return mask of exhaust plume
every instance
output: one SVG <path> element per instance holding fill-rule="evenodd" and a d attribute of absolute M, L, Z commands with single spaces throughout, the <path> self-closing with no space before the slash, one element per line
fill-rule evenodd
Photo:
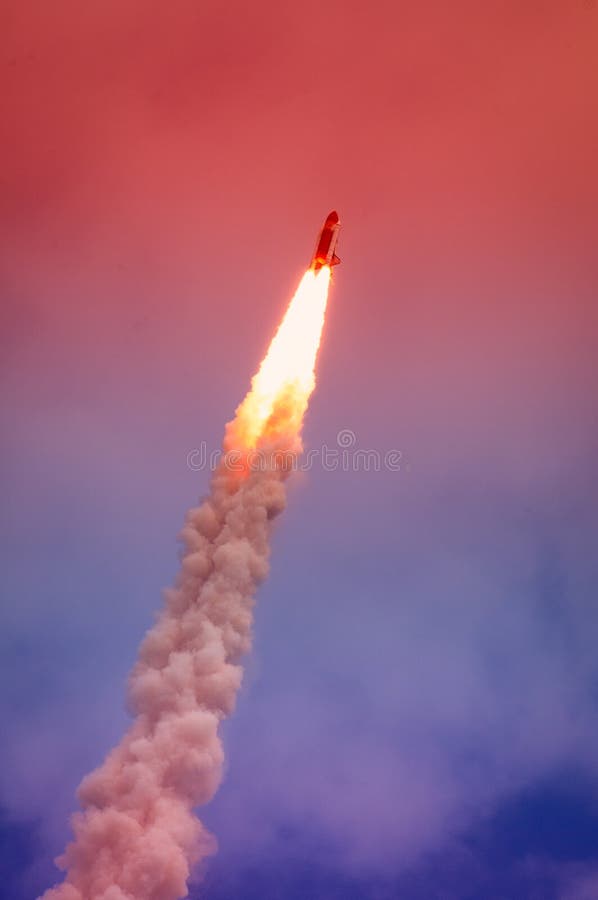
<path fill-rule="evenodd" d="M 294 457 L 301 452 L 301 425 L 315 381 L 314 368 L 323 326 L 331 269 L 306 272 L 247 394 L 225 432 L 223 457 L 212 478 L 209 496 L 200 506 L 189 511 L 180 536 L 184 546 L 181 569 L 174 586 L 165 591 L 164 606 L 154 627 L 146 634 L 129 680 L 128 697 L 134 720 L 118 746 L 110 752 L 102 765 L 82 780 L 77 793 L 82 809 L 71 817 L 74 838 L 56 864 L 67 873 L 63 882 L 43 895 L 43 900 L 175 900 L 187 896 L 187 882 L 193 865 L 215 852 L 215 841 L 193 813 L 193 808 L 211 800 L 222 778 L 223 750 L 218 731 L 220 722 L 233 711 L 243 674 L 239 659 L 250 650 L 255 588 L 268 572 L 270 522 L 285 506 L 285 484 Z M 249 463 L 258 453 L 259 465 Z"/>

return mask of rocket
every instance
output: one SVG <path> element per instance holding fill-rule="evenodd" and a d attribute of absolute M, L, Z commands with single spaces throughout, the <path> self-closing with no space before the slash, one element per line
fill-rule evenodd
<path fill-rule="evenodd" d="M 315 250 L 310 265 L 310 269 L 316 272 L 325 266 L 331 267 L 340 263 L 340 259 L 335 253 L 340 227 L 340 222 L 339 217 L 336 211 L 332 211 L 327 217 L 319 234 Z"/>

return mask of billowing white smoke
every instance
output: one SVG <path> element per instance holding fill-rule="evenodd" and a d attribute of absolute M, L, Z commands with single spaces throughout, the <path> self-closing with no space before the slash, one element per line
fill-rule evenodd
<path fill-rule="evenodd" d="M 214 851 L 214 841 L 193 814 L 193 807 L 207 802 L 219 786 L 224 755 L 218 732 L 219 722 L 232 712 L 242 677 L 239 659 L 250 649 L 253 599 L 256 587 L 268 571 L 270 521 L 285 507 L 285 482 L 293 455 L 300 451 L 299 431 L 308 396 L 288 392 L 276 405 L 257 445 L 263 451 L 258 464 L 255 455 L 250 469 L 240 473 L 240 456 L 225 456 L 212 479 L 210 495 L 200 507 L 190 510 L 182 534 L 185 550 L 176 586 L 165 593 L 165 606 L 156 625 L 146 635 L 130 678 L 129 697 L 134 720 L 128 732 L 99 768 L 82 781 L 78 794 L 83 811 L 73 816 L 74 839 L 57 863 L 67 872 L 65 882 L 43 894 L 44 900 L 176 900 L 187 895 L 186 883 L 193 865 Z M 251 405 L 250 394 L 227 429 L 224 448 L 231 454 L 243 439 L 244 419 Z"/>

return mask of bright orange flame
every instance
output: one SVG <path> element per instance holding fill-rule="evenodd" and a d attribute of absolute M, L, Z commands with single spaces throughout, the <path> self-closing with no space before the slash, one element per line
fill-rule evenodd
<path fill-rule="evenodd" d="M 316 272 L 309 270 L 305 273 L 263 360 L 257 373 L 253 378 L 251 390 L 238 409 L 234 426 L 235 438 L 247 449 L 254 447 L 264 434 L 269 419 L 275 411 L 278 402 L 291 400 L 295 408 L 291 417 L 299 428 L 310 396 L 315 386 L 315 365 L 325 316 L 331 272 L 327 265 Z"/>

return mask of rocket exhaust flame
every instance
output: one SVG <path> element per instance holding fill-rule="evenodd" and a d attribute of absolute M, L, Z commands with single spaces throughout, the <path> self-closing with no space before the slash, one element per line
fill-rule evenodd
<path fill-rule="evenodd" d="M 84 778 L 77 793 L 83 810 L 72 817 L 74 839 L 57 863 L 67 874 L 64 882 L 43 894 L 44 900 L 178 900 L 186 895 L 191 867 L 215 851 L 215 842 L 193 813 L 193 808 L 212 799 L 222 777 L 223 751 L 217 727 L 233 711 L 243 672 L 238 662 L 250 647 L 254 590 L 268 572 L 270 521 L 285 507 L 285 486 L 290 467 L 277 464 L 275 453 L 265 469 L 240 471 L 227 465 L 226 452 L 248 452 L 254 448 L 300 454 L 303 417 L 315 382 L 314 370 L 324 319 L 331 271 L 328 264 L 306 272 L 246 396 L 226 430 L 223 459 L 213 476 L 209 496 L 199 507 L 189 511 L 181 535 L 184 546 L 181 569 L 174 587 L 165 591 L 165 605 L 156 624 L 145 636 L 129 682 L 129 703 L 135 719 L 126 734 L 100 767 Z"/>
<path fill-rule="evenodd" d="M 330 268 L 326 267 L 316 273 L 310 269 L 305 273 L 263 360 L 257 373 L 252 380 L 252 389 L 237 410 L 233 426 L 236 444 L 248 449 L 255 447 L 259 438 L 268 436 L 268 421 L 277 403 L 281 402 L 284 394 L 289 391 L 293 394 L 295 424 L 298 431 L 311 393 L 315 385 L 315 364 L 323 326 L 330 280 Z"/>

